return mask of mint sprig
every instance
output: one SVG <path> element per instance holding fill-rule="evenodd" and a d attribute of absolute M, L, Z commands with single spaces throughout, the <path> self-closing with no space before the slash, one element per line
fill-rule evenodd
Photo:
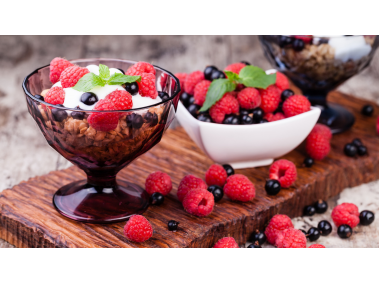
<path fill-rule="evenodd" d="M 209 87 L 206 95 L 206 99 L 202 107 L 199 111 L 205 111 L 209 109 L 212 106 L 219 100 L 221 99 L 226 92 L 229 92 L 235 90 L 236 86 L 237 85 L 228 79 L 217 79 L 213 81 L 212 82 Z"/>
<path fill-rule="evenodd" d="M 105 65 L 99 64 L 99 76 L 93 73 L 89 73 L 83 76 L 77 83 L 73 88 L 78 91 L 85 92 L 91 91 L 94 88 L 98 86 L 105 86 L 106 84 L 111 85 L 123 85 L 121 84 L 136 82 L 136 81 L 140 82 L 142 76 L 131 76 L 125 75 L 121 73 L 114 73 L 111 77 L 109 68 Z"/>
<path fill-rule="evenodd" d="M 265 71 L 262 69 L 258 67 L 254 66 L 245 66 L 240 72 L 239 77 L 239 81 L 244 85 L 247 87 L 251 87 L 265 89 L 276 82 L 276 73 L 267 75 Z"/>

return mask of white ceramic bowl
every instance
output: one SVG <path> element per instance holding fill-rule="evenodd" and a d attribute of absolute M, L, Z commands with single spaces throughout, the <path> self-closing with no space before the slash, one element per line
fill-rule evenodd
<path fill-rule="evenodd" d="M 176 117 L 188 134 L 201 150 L 215 162 L 221 164 L 230 164 L 234 169 L 256 167 L 268 165 L 272 163 L 274 159 L 284 155 L 296 148 L 308 135 L 316 123 L 322 110 L 313 106 L 308 112 L 278 121 L 260 124 L 244 125 L 228 125 L 202 122 L 194 118 L 187 110 L 181 102 L 179 102 Z"/>

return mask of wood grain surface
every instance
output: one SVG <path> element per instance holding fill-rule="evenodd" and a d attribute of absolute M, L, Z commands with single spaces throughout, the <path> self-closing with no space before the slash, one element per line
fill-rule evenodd
<path fill-rule="evenodd" d="M 211 247 L 220 237 L 233 236 L 239 244 L 244 244 L 255 229 L 262 229 L 270 218 L 277 213 L 283 213 L 291 217 L 300 216 L 304 207 L 320 199 L 327 199 L 340 193 L 344 188 L 356 186 L 379 178 L 379 151 L 376 150 L 379 138 L 376 133 L 374 117 L 368 118 L 361 115 L 359 111 L 366 101 L 334 92 L 328 100 L 341 103 L 354 112 L 357 122 L 349 132 L 333 136 L 331 152 L 327 158 L 318 162 L 311 168 L 305 168 L 301 166 L 305 153 L 302 145 L 284 157 L 294 162 L 298 169 L 298 178 L 294 186 L 288 189 L 283 189 L 277 196 L 268 196 L 264 190 L 264 184 L 268 176 L 268 167 L 238 170 L 237 173 L 245 174 L 255 184 L 257 193 L 255 199 L 247 203 L 233 202 L 225 198 L 215 205 L 214 211 L 207 218 L 197 218 L 186 213 L 176 198 L 176 190 L 173 190 L 162 206 L 151 206 L 144 215 L 152 224 L 154 231 L 153 237 L 144 243 L 139 244 L 128 241 L 123 234 L 124 223 L 101 225 L 79 223 L 65 218 L 55 211 L 51 201 L 54 193 L 58 188 L 70 182 L 84 178 L 84 174 L 76 167 L 55 171 L 43 176 L 33 178 L 3 192 L 0 196 L 0 237 L 17 247 Z M 176 189 L 182 177 L 190 173 L 203 178 L 206 170 L 212 163 L 190 139 L 182 128 L 168 130 L 161 142 L 157 146 L 119 173 L 118 178 L 134 182 L 142 186 L 149 173 L 158 170 L 168 173 L 172 179 L 174 188 Z M 369 156 L 353 158 L 346 157 L 343 153 L 343 145 L 356 137 L 362 138 L 369 151 Z M 167 231 L 167 222 L 172 219 L 180 222 L 180 229 L 176 232 Z M 375 112 L 379 111 L 377 106 Z"/>

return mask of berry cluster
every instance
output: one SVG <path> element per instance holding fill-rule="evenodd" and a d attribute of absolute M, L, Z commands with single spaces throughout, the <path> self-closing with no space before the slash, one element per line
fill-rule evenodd
<path fill-rule="evenodd" d="M 275 161 L 270 167 L 269 170 L 269 180 L 267 180 L 265 185 L 265 189 L 268 195 L 275 195 L 279 193 L 282 188 L 288 188 L 293 185 L 296 180 L 297 176 L 297 170 L 295 165 L 293 162 L 283 159 Z"/>
<path fill-rule="evenodd" d="M 358 138 L 355 138 L 351 143 L 347 143 L 344 147 L 344 151 L 345 155 L 350 157 L 354 157 L 358 154 L 359 156 L 363 156 L 368 154 L 368 152 L 367 147 L 363 145 L 362 141 Z"/>

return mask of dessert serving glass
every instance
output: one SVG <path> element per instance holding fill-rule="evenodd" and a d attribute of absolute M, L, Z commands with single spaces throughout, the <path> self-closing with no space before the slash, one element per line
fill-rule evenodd
<path fill-rule="evenodd" d="M 170 99 L 145 107 L 120 111 L 106 111 L 71 109 L 50 104 L 38 99 L 34 95 L 41 94 L 42 90 L 49 89 L 52 85 L 49 78 L 50 66 L 44 66 L 34 71 L 24 79 L 23 86 L 29 112 L 37 124 L 49 145 L 64 157 L 84 171 L 87 175 L 87 180 L 76 181 L 60 188 L 53 197 L 54 206 L 62 215 L 78 221 L 94 223 L 109 223 L 122 221 L 134 214 L 142 214 L 147 208 L 149 204 L 149 197 L 143 188 L 133 183 L 115 179 L 119 171 L 158 143 L 174 118 L 179 98 L 180 87 L 178 79 L 169 72 L 155 65 L 157 90 L 167 92 Z M 88 124 L 87 117 L 94 112 L 100 112 L 106 115 L 117 115 L 118 123 L 113 130 L 106 132 L 97 131 Z M 98 65 L 102 64 L 125 71 L 136 62 L 125 60 L 96 58 L 98 59 L 85 59 L 71 60 L 71 62 L 82 67 L 92 64 Z"/>
<path fill-rule="evenodd" d="M 354 115 L 341 105 L 326 102 L 327 94 L 351 77 L 358 73 L 368 66 L 379 43 L 379 37 L 374 35 L 334 36 L 296 36 L 274 35 L 261 35 L 259 38 L 264 50 L 266 56 L 272 65 L 289 77 L 295 85 L 301 89 L 304 95 L 306 95 L 314 106 L 320 107 L 322 111 L 318 121 L 329 126 L 333 133 L 343 132 L 351 127 L 355 121 Z"/>

